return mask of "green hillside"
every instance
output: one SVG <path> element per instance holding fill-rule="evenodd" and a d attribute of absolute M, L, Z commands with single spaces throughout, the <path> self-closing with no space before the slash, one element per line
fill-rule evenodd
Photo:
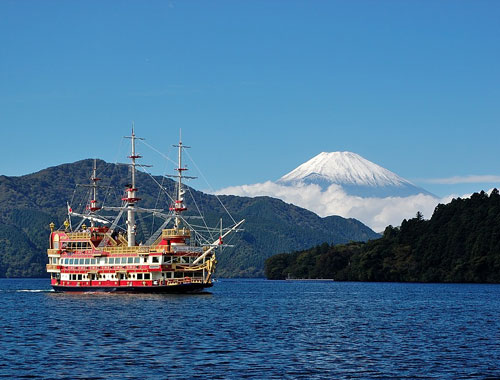
<path fill-rule="evenodd" d="M 342 281 L 391 281 L 414 282 L 455 282 L 500 283 L 500 195 L 496 188 L 489 196 L 483 192 L 474 194 L 468 199 L 455 199 L 450 204 L 437 206 L 431 219 L 425 221 L 419 213 L 415 218 L 403 221 L 400 228 L 387 227 L 382 238 L 364 243 L 352 243 L 344 245 L 331 245 L 326 243 L 313 248 L 292 253 L 275 255 L 266 261 L 266 276 L 270 279 L 283 279 L 290 275 L 294 278 L 331 278 Z"/>
<path fill-rule="evenodd" d="M 94 160 L 83 160 L 78 162 L 52 167 L 33 174 L 17 177 L 0 176 L 0 277 L 24 277 L 45 276 L 45 265 L 49 231 L 48 225 L 52 220 L 59 227 L 66 217 L 66 201 L 70 201 L 74 210 L 86 204 L 86 188 L 76 185 L 88 183 Z M 269 197 L 250 198 L 231 196 L 220 196 L 221 200 L 236 220 L 245 218 L 244 231 L 230 236 L 227 242 L 235 248 L 226 248 L 218 257 L 217 275 L 223 277 L 254 277 L 263 276 L 265 258 L 280 252 L 306 248 L 325 241 L 335 244 L 372 239 L 379 236 L 359 221 L 335 216 L 321 218 L 309 211 Z M 106 199 L 107 205 L 119 205 L 123 190 L 128 182 L 128 166 L 121 164 L 116 165 L 98 161 L 98 176 L 103 179 L 100 184 L 107 187 L 100 190 L 99 199 Z M 168 190 L 173 190 L 173 183 L 169 178 L 153 177 L 139 171 L 137 178 L 142 207 L 168 208 L 168 200 L 164 192 L 160 192 L 156 182 L 160 183 Z M 186 203 L 192 211 L 198 207 L 204 215 L 209 225 L 215 226 L 220 217 L 224 218 L 226 226 L 230 224 L 229 218 L 216 197 L 188 188 Z M 151 219 L 138 219 L 138 240 L 157 226 Z"/>

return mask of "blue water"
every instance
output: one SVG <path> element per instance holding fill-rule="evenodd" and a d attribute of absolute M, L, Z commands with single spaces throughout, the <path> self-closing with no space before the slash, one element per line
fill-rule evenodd
<path fill-rule="evenodd" d="M 47 279 L 19 280 L 1 279 L 0 284 L 0 377 L 42 379 L 237 379 L 401 379 L 487 379 L 500 378 L 500 285 L 415 284 L 314 282 L 276 282 L 261 280 L 221 280 L 211 290 L 211 294 L 191 295 L 71 294 L 52 293 Z"/>

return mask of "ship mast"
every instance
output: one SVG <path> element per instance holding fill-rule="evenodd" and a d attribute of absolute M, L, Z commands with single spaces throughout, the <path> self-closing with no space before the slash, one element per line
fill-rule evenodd
<path fill-rule="evenodd" d="M 135 208 L 135 203 L 141 199 L 136 196 L 137 189 L 135 184 L 136 164 L 136 159 L 143 157 L 138 155 L 135 150 L 135 139 L 143 140 L 143 138 L 139 138 L 135 136 L 134 123 L 132 123 L 132 132 L 131 136 L 124 136 L 131 139 L 131 154 L 129 157 L 131 160 L 130 169 L 131 167 L 131 183 L 126 190 L 127 196 L 121 199 L 126 202 L 127 218 L 126 225 L 127 223 L 127 231 L 128 247 L 135 246 L 136 227 L 135 218 L 136 209 Z"/>
<path fill-rule="evenodd" d="M 98 206 L 97 201 L 97 186 L 98 188 L 97 182 L 101 179 L 97 177 L 96 172 L 96 158 L 95 160 L 94 158 L 92 175 L 90 179 L 92 182 L 91 187 L 92 185 L 92 199 L 90 200 L 89 211 L 93 214 L 97 211 L 101 209 L 102 208 Z M 95 220 L 94 218 L 90 218 L 91 223 L 91 227 L 95 227 Z"/>
<path fill-rule="evenodd" d="M 181 220 L 180 216 L 181 212 L 188 210 L 184 203 L 184 198 L 185 190 L 183 189 L 182 178 L 193 179 L 197 177 L 193 177 L 183 176 L 183 172 L 189 169 L 182 167 L 182 149 L 191 147 L 183 145 L 181 132 L 180 131 L 179 145 L 172 145 L 178 148 L 178 166 L 175 170 L 178 172 L 178 175 L 172 177 L 177 177 L 177 184 L 175 205 L 174 205 L 169 209 L 174 212 L 175 217 L 174 222 L 174 228 L 177 229 L 180 227 Z"/>

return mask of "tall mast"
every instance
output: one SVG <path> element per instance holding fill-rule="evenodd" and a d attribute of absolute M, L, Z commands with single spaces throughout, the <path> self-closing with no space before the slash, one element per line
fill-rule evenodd
<path fill-rule="evenodd" d="M 132 132 L 131 136 L 126 136 L 125 138 L 131 138 L 131 154 L 129 157 L 131 160 L 130 169 L 131 167 L 131 185 L 126 189 L 127 197 L 121 199 L 126 202 L 127 216 L 127 229 L 128 247 L 135 246 L 136 225 L 135 220 L 135 203 L 141 199 L 136 196 L 137 189 L 135 184 L 136 164 L 136 159 L 143 157 L 135 153 L 135 139 L 143 140 L 143 138 L 139 138 L 135 136 L 134 126 L 134 122 L 132 122 Z"/>
<path fill-rule="evenodd" d="M 91 183 L 92 189 L 92 199 L 90 200 L 89 211 L 93 214 L 97 211 L 101 209 L 102 208 L 98 206 L 97 201 L 97 187 L 98 187 L 97 183 L 100 179 L 101 178 L 97 178 L 96 171 L 96 159 L 94 159 L 93 166 L 92 175 L 90 179 L 93 182 Z M 94 218 L 90 218 L 91 223 L 91 227 L 95 227 L 95 222 Z"/>
<path fill-rule="evenodd" d="M 179 228 L 181 220 L 180 216 L 181 212 L 188 210 L 184 203 L 184 196 L 185 192 L 183 188 L 183 184 L 182 182 L 183 178 L 190 179 L 197 178 L 193 177 L 183 176 L 183 172 L 189 169 L 182 167 L 182 150 L 191 147 L 183 145 L 181 132 L 180 131 L 179 145 L 172 145 L 178 148 L 178 167 L 174 170 L 178 171 L 178 175 L 170 177 L 177 177 L 177 184 L 175 205 L 174 205 L 169 209 L 174 212 L 175 217 L 174 228 Z"/>
<path fill-rule="evenodd" d="M 183 200 L 184 191 L 182 185 L 182 179 L 183 171 L 188 169 L 182 167 L 182 148 L 190 148 L 186 146 L 183 146 L 182 141 L 182 136 L 180 130 L 179 144 L 173 146 L 178 148 L 178 167 L 174 170 L 178 171 L 178 179 L 175 204 L 174 208 L 175 216 L 175 221 L 174 228 L 179 228 L 180 224 L 180 213 L 188 209 L 184 206 L 184 198 Z"/>

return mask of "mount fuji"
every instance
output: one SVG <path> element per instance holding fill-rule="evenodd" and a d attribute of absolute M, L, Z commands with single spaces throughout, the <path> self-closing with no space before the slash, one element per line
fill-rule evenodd
<path fill-rule="evenodd" d="M 446 202 L 446 199 L 441 199 L 392 172 L 352 152 L 323 152 L 302 164 L 276 181 L 234 186 L 218 190 L 218 194 L 234 195 L 251 197 L 270 196 L 312 211 L 322 217 L 337 215 L 347 218 L 354 218 L 366 224 L 375 231 L 383 231 L 387 225 L 399 226 L 403 219 L 413 217 L 418 211 L 429 218 L 438 203 Z"/>
<path fill-rule="evenodd" d="M 420 194 L 433 195 L 427 191 L 415 185 L 409 181 L 355 153 L 349 152 L 322 152 L 282 177 L 276 182 L 281 185 L 293 187 L 312 184 L 319 185 L 324 192 L 332 185 L 339 185 L 346 194 L 365 198 L 370 197 L 382 198 L 391 197 L 405 197 Z"/>

